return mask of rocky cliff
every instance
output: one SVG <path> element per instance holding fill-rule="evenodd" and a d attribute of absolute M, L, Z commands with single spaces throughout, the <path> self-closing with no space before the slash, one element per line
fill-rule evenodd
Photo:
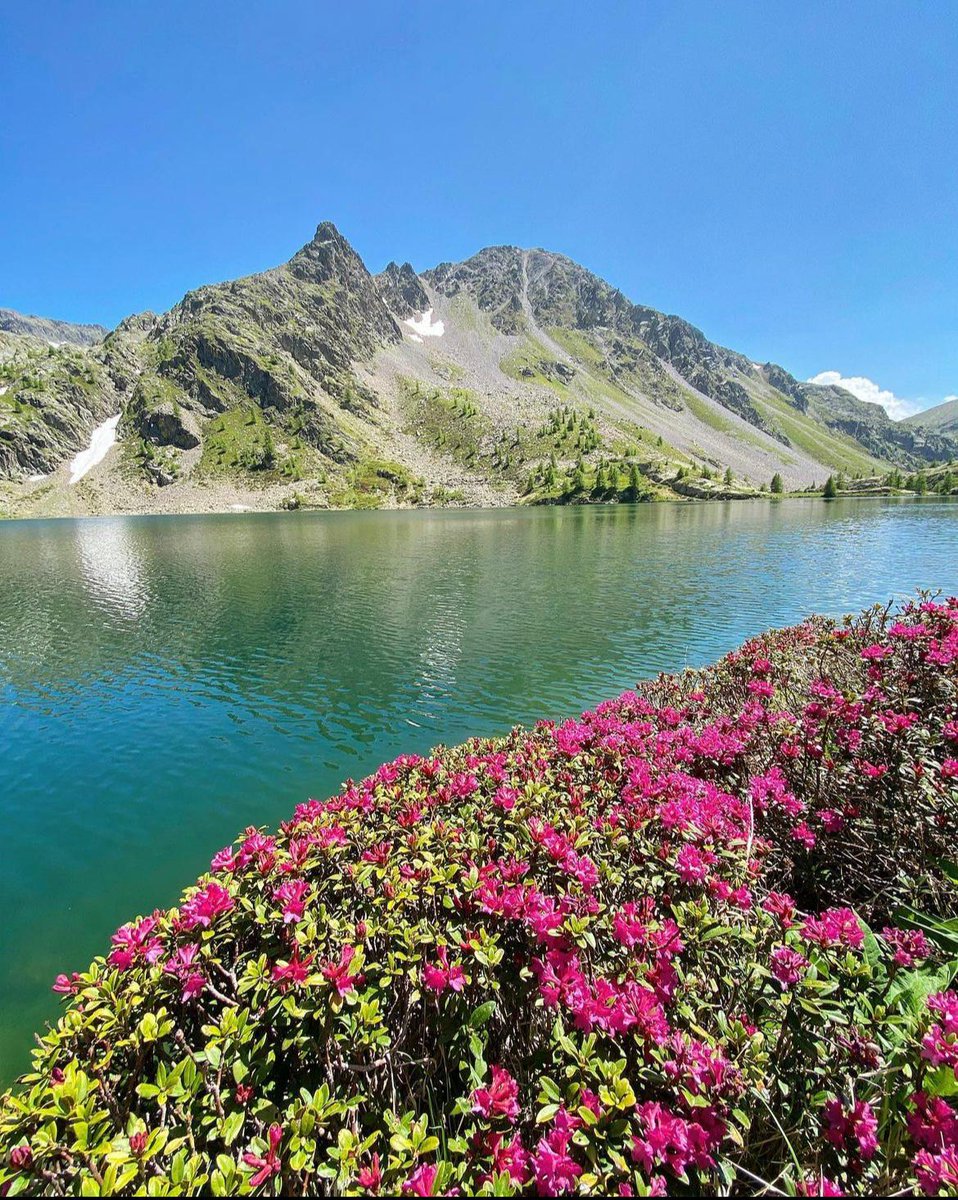
<path fill-rule="evenodd" d="M 762 366 L 710 340 L 686 320 L 642 306 L 570 259 L 548 252 L 501 245 L 418 274 L 409 263 L 391 263 L 375 277 L 334 226 L 326 222 L 287 263 L 252 276 L 191 291 L 165 315 L 138 314 L 89 345 L 52 345 L 44 338 L 59 323 L 47 322 L 0 335 L 0 477 L 61 479 L 60 469 L 105 418 L 121 413 L 119 445 L 94 475 L 104 486 L 102 507 L 149 508 L 225 484 L 289 503 L 505 502 L 552 499 L 751 494 L 778 472 L 792 488 L 813 485 L 835 471 L 858 476 L 950 458 L 958 446 L 943 430 L 891 421 L 879 406 L 865 404 L 841 389 L 802 383 L 774 363 Z"/>

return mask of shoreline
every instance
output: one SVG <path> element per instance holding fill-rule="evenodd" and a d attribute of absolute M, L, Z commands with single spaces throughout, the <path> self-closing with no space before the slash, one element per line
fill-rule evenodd
<path fill-rule="evenodd" d="M 617 500 L 499 504 L 396 504 L 377 506 L 305 506 L 294 508 L 233 505 L 227 507 L 191 508 L 172 510 L 152 509 L 109 512 L 45 513 L 0 513 L 0 523 L 52 521 L 105 520 L 140 518 L 165 518 L 219 516 L 310 515 L 320 514 L 418 512 L 453 512 L 472 513 L 506 511 L 531 511 L 539 509 L 644 508 L 662 505 L 690 506 L 695 505 L 775 503 L 816 500 L 829 503 L 833 500 L 946 500 L 950 497 L 937 494 L 922 495 L 912 492 L 848 492 L 826 498 L 820 493 L 793 493 L 731 497 L 718 496 L 713 499 L 701 497 L 671 497 L 645 501 L 621 501 Z"/>

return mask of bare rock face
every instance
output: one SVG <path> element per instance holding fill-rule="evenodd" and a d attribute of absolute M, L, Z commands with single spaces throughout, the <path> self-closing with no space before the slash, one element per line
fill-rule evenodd
<path fill-rule="evenodd" d="M 431 306 L 429 298 L 419 277 L 408 262 L 400 266 L 391 261 L 387 266 L 375 279 L 378 291 L 391 313 L 400 320 L 419 315 Z"/>

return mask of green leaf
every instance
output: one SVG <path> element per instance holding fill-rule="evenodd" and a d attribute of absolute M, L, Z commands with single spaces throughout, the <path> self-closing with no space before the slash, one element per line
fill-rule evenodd
<path fill-rule="evenodd" d="M 468 1023 L 471 1028 L 478 1028 L 487 1023 L 496 1011 L 497 1005 L 496 1000 L 489 1000 L 478 1006 L 474 1009 L 469 1018 Z"/>
<path fill-rule="evenodd" d="M 224 1142 L 228 1145 L 232 1144 L 239 1134 L 243 1126 L 245 1118 L 245 1111 L 236 1111 L 228 1115 L 223 1123 L 222 1135 Z"/>

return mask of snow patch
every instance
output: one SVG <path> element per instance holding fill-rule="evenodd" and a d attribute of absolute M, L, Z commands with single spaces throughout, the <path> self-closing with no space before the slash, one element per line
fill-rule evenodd
<path fill-rule="evenodd" d="M 47 478 L 48 476 L 44 474 L 33 474 L 28 477 L 28 482 L 33 483 L 39 482 Z"/>
<path fill-rule="evenodd" d="M 423 344 L 423 338 L 417 334 L 413 333 L 409 335 L 410 340 L 414 342 L 419 344 Z"/>
<path fill-rule="evenodd" d="M 445 331 L 443 320 L 433 320 L 433 309 L 429 308 L 417 318 L 408 318 L 403 323 L 411 328 L 420 341 L 426 337 L 442 337 Z"/>
<path fill-rule="evenodd" d="M 94 429 L 88 448 L 75 456 L 70 465 L 70 485 L 77 483 L 83 476 L 102 461 L 116 441 L 116 431 L 122 414 L 118 414 L 110 418 Z"/>

